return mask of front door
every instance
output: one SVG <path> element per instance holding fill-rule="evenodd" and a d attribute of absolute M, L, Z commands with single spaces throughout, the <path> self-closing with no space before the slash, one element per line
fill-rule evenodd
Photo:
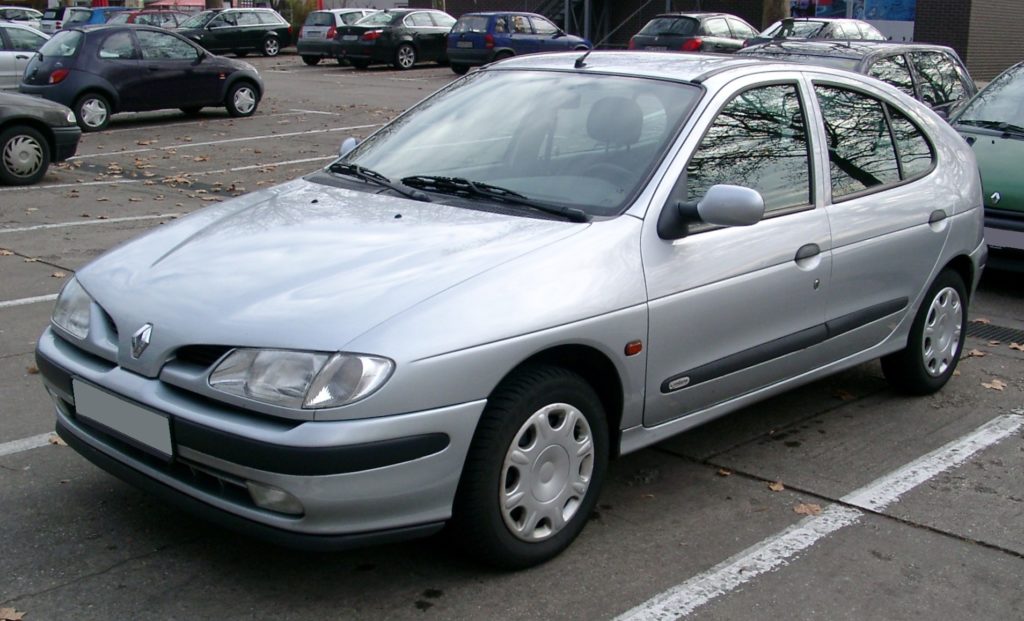
<path fill-rule="evenodd" d="M 150 97 L 148 77 L 141 69 L 139 62 L 139 56 L 131 30 L 126 29 L 113 31 L 99 44 L 98 55 L 102 63 L 102 75 L 113 86 L 119 97 L 116 107 L 119 111 L 129 111 L 143 109 L 144 101 Z"/>
<path fill-rule="evenodd" d="M 652 208 L 645 220 L 642 251 L 648 291 L 650 323 L 644 425 L 652 426 L 692 413 L 809 370 L 808 351 L 824 339 L 824 321 L 831 266 L 831 242 L 826 212 L 818 199 L 808 125 L 809 91 L 797 75 L 779 71 L 767 85 L 765 77 L 740 79 L 718 96 L 704 112 L 692 136 L 703 135 L 697 147 L 683 150 L 679 156 L 688 158 L 664 207 Z M 677 201 L 699 201 L 711 186 L 718 184 L 739 185 L 757 190 L 765 200 L 765 215 L 761 222 L 749 227 L 695 226 L 683 239 L 661 240 L 655 224 L 662 208 L 673 208 Z"/>
<path fill-rule="evenodd" d="M 200 60 L 200 51 L 189 43 L 170 34 L 146 30 L 137 30 L 137 35 L 142 57 L 141 67 L 148 79 L 151 92 L 148 101 L 150 108 L 170 108 L 212 104 L 218 102 L 221 86 L 220 73 L 208 59 Z"/>

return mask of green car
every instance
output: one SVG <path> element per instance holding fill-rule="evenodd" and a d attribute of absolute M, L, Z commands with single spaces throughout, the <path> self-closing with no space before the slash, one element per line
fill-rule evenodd
<path fill-rule="evenodd" d="M 990 250 L 988 267 L 1024 271 L 1024 168 L 1024 61 L 1006 70 L 981 91 L 950 120 L 954 126 L 974 149 L 981 174 L 984 194 L 985 222 L 984 234 Z"/>

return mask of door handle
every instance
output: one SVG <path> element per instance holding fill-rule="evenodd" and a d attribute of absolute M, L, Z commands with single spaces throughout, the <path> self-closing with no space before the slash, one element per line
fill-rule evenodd
<path fill-rule="evenodd" d="M 31 57 L 24 55 L 17 55 L 14 57 L 18 60 L 27 60 Z"/>
<path fill-rule="evenodd" d="M 820 247 L 816 244 L 810 243 L 802 246 L 798 249 L 794 258 L 794 261 L 798 262 L 817 256 L 820 252 Z"/>
<path fill-rule="evenodd" d="M 936 210 L 930 213 L 929 220 L 929 224 L 935 224 L 944 220 L 947 216 L 946 212 L 942 210 Z"/>

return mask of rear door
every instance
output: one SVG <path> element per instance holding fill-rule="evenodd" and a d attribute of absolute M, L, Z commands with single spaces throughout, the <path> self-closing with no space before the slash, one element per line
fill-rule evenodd
<path fill-rule="evenodd" d="M 513 14 L 509 16 L 509 27 L 511 46 L 517 55 L 536 53 L 541 51 L 541 44 L 540 39 L 534 32 L 528 16 L 520 14 Z"/>
<path fill-rule="evenodd" d="M 259 16 L 255 11 L 243 10 L 238 12 L 236 23 L 237 23 L 237 48 L 242 49 L 261 49 L 264 36 L 268 33 L 269 29 L 264 25 Z M 282 42 L 282 46 L 287 44 L 287 42 Z"/>
<path fill-rule="evenodd" d="M 700 51 L 725 53 L 735 51 L 741 47 L 741 42 L 732 38 L 732 34 L 728 24 L 725 18 L 716 17 L 705 20 L 702 25 L 702 34 L 703 44 Z"/>

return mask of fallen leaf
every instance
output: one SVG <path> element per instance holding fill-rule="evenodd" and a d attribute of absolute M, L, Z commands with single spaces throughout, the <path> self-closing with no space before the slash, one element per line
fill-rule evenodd
<path fill-rule="evenodd" d="M 31 375 L 34 375 L 39 373 L 39 369 L 34 365 L 29 365 L 31 366 L 26 367 L 26 372 Z"/>
<path fill-rule="evenodd" d="M 1024 352 L 1024 344 L 1016 343 L 1017 342 L 1012 342 L 1009 346 L 1010 349 Z"/>
<path fill-rule="evenodd" d="M 1002 391 L 1006 388 L 1007 384 L 1001 380 L 997 379 L 993 379 L 990 383 L 982 382 L 982 386 L 989 389 L 1000 391 Z"/>
<path fill-rule="evenodd" d="M 60 271 L 56 271 L 52 273 L 51 272 L 51 277 L 61 279 L 65 278 L 67 276 L 66 272 Z"/>
<path fill-rule="evenodd" d="M 0 621 L 22 621 L 23 617 L 25 613 L 17 611 L 15 608 L 5 607 L 0 609 Z"/>
<path fill-rule="evenodd" d="M 204 162 L 209 160 L 209 156 L 196 156 L 192 158 L 194 162 Z"/>
<path fill-rule="evenodd" d="M 654 499 L 656 495 L 648 493 L 642 495 L 642 498 L 647 499 Z"/>
<path fill-rule="evenodd" d="M 105 197 L 99 197 L 95 199 L 97 203 L 98 202 L 109 202 L 110 200 L 109 198 Z"/>
<path fill-rule="evenodd" d="M 973 323 L 977 323 L 981 324 L 986 325 L 990 324 L 991 322 L 989 319 L 985 318 L 979 318 L 972 320 Z"/>
<path fill-rule="evenodd" d="M 129 197 L 129 202 L 141 202 L 142 200 L 141 198 L 137 197 Z"/>
<path fill-rule="evenodd" d="M 981 351 L 977 349 L 971 349 L 967 354 L 967 358 L 978 357 L 983 357 L 987 355 L 986 352 Z"/>
<path fill-rule="evenodd" d="M 0 256 L 13 256 L 14 254 L 13 252 L 7 249 L 0 249 Z"/>
<path fill-rule="evenodd" d="M 961 374 L 960 370 L 954 370 L 953 376 L 960 376 Z"/>
<path fill-rule="evenodd" d="M 22 261 L 26 263 L 32 263 L 37 262 L 40 260 L 38 258 L 30 257 L 31 258 L 26 258 Z"/>
<path fill-rule="evenodd" d="M 793 507 L 793 511 L 798 514 L 803 515 L 814 516 L 819 515 L 822 511 L 820 505 L 808 503 L 801 503 Z"/>
<path fill-rule="evenodd" d="M 66 442 L 56 434 L 51 434 L 48 439 L 48 440 L 51 445 L 62 446 L 67 446 Z"/>
<path fill-rule="evenodd" d="M 779 492 L 784 490 L 785 488 L 781 481 L 775 481 L 777 482 L 772 482 L 767 485 L 769 489 L 774 492 Z"/>
<path fill-rule="evenodd" d="M 856 399 L 856 396 L 848 391 L 840 389 L 836 391 L 834 396 L 839 399 L 844 401 L 848 401 Z"/>
<path fill-rule="evenodd" d="M 718 475 L 723 477 L 727 477 L 732 475 L 733 473 L 732 471 L 724 468 L 720 468 L 717 472 Z"/>
<path fill-rule="evenodd" d="M 988 343 L 988 345 L 997 345 L 1001 344 L 1001 341 L 999 340 L 989 340 Z"/>

